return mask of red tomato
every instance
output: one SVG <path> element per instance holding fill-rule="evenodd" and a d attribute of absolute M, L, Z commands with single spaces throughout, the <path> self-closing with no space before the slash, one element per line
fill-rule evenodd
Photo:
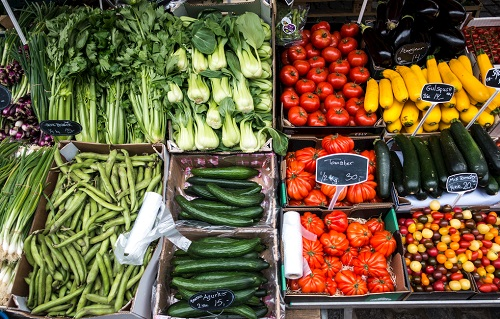
<path fill-rule="evenodd" d="M 303 47 L 299 45 L 292 45 L 288 50 L 288 58 L 290 62 L 292 62 L 296 60 L 306 60 L 307 56 L 306 49 Z"/>
<path fill-rule="evenodd" d="M 332 73 L 336 72 L 344 74 L 347 76 L 348 75 L 350 70 L 350 66 L 347 60 L 341 59 L 331 63 L 329 66 L 329 72 Z"/>
<path fill-rule="evenodd" d="M 357 125 L 362 126 L 373 126 L 377 121 L 377 115 L 374 113 L 367 113 L 364 108 L 360 108 L 357 112 L 355 116 L 355 121 Z"/>
<path fill-rule="evenodd" d="M 281 95 L 280 99 L 283 105 L 283 108 L 288 110 L 289 109 L 294 106 L 299 106 L 299 97 L 297 93 L 293 90 L 285 90 Z"/>
<path fill-rule="evenodd" d="M 309 63 L 305 60 L 297 60 L 293 61 L 293 66 L 297 69 L 299 76 L 305 76 L 310 69 L 310 67 Z"/>
<path fill-rule="evenodd" d="M 337 94 L 334 94 L 327 96 L 324 102 L 324 105 L 326 110 L 330 110 L 332 108 L 344 108 L 345 104 L 345 100 L 341 95 Z"/>
<path fill-rule="evenodd" d="M 318 111 L 308 114 L 307 125 L 310 126 L 326 126 L 327 124 L 325 115 L 319 110 Z"/>
<path fill-rule="evenodd" d="M 355 67 L 350 69 L 349 76 L 350 80 L 358 84 L 366 83 L 369 78 L 370 78 L 370 74 L 367 68 L 363 67 L 357 66 Z"/>
<path fill-rule="evenodd" d="M 342 73 L 337 72 L 333 72 L 328 75 L 327 80 L 332 86 L 334 90 L 338 90 L 342 89 L 344 85 L 348 82 L 346 75 Z"/>
<path fill-rule="evenodd" d="M 321 49 L 325 48 L 330 45 L 331 41 L 331 36 L 328 30 L 324 29 L 319 29 L 311 33 L 311 42 L 316 49 Z"/>
<path fill-rule="evenodd" d="M 326 64 L 326 63 L 325 59 L 321 56 L 316 56 L 309 59 L 308 62 L 311 68 L 324 68 Z"/>
<path fill-rule="evenodd" d="M 306 51 L 306 55 L 307 59 L 309 59 L 315 56 L 319 56 L 321 53 L 321 51 L 313 46 L 312 43 L 308 43 L 305 47 Z"/>
<path fill-rule="evenodd" d="M 355 116 L 357 111 L 361 108 L 365 107 L 364 106 L 364 98 L 351 98 L 347 100 L 346 103 L 345 107 L 347 111 L 351 116 Z"/>
<path fill-rule="evenodd" d="M 326 21 L 321 21 L 315 24 L 311 27 L 311 32 L 313 32 L 319 29 L 325 29 L 330 32 L 331 28 L 330 24 Z"/>
<path fill-rule="evenodd" d="M 318 83 L 323 82 L 327 80 L 328 72 L 325 68 L 312 68 L 307 74 L 307 78 L 313 81 L 317 84 Z"/>
<path fill-rule="evenodd" d="M 346 126 L 349 122 L 349 115 L 345 109 L 340 107 L 341 108 L 333 108 L 329 109 L 326 115 L 326 118 L 329 125 L 334 126 Z"/>
<path fill-rule="evenodd" d="M 309 30 L 303 29 L 301 32 L 301 40 L 296 44 L 303 46 L 304 46 L 310 42 L 311 31 Z"/>
<path fill-rule="evenodd" d="M 340 34 L 343 38 L 348 37 L 355 37 L 358 35 L 359 31 L 359 25 L 356 23 L 354 23 L 350 22 L 352 23 L 347 23 L 342 25 L 340 30 Z"/>
<path fill-rule="evenodd" d="M 342 37 L 339 31 L 337 30 L 335 30 L 335 31 L 331 33 L 331 36 L 337 39 L 337 43 L 338 42 L 340 41 Z"/>
<path fill-rule="evenodd" d="M 294 106 L 288 110 L 288 121 L 293 125 L 298 126 L 302 126 L 306 124 L 307 122 L 307 113 L 302 107 L 298 106 Z"/>
<path fill-rule="evenodd" d="M 347 99 L 349 99 L 355 97 L 361 97 L 364 93 L 364 92 L 361 86 L 357 84 L 352 82 L 349 82 L 343 87 L 342 92 Z"/>
<path fill-rule="evenodd" d="M 351 37 L 344 37 L 346 38 L 342 38 L 337 47 L 341 52 L 343 56 L 347 56 L 349 52 L 356 50 L 356 49 L 358 45 L 357 40 Z"/>
<path fill-rule="evenodd" d="M 355 117 L 351 115 L 350 117 L 349 115 L 349 122 L 347 126 L 349 126 L 353 127 L 357 126 L 355 119 Z"/>
<path fill-rule="evenodd" d="M 347 59 L 351 67 L 361 66 L 365 66 L 368 61 L 368 57 L 365 51 L 361 50 L 354 50 L 350 52 L 349 52 L 347 56 Z"/>
<path fill-rule="evenodd" d="M 297 82 L 299 78 L 299 74 L 297 70 L 294 66 L 290 65 L 286 65 L 281 69 L 280 74 L 280 79 L 282 83 L 286 86 L 293 86 Z"/>
<path fill-rule="evenodd" d="M 332 85 L 328 82 L 321 82 L 317 84 L 316 91 L 313 93 L 317 94 L 321 101 L 325 100 L 327 96 L 328 96 L 334 93 L 334 90 Z"/>
<path fill-rule="evenodd" d="M 316 94 L 312 93 L 305 93 L 300 96 L 300 106 L 308 112 L 310 113 L 318 110 L 320 106 L 320 100 L 318 96 Z"/>
<path fill-rule="evenodd" d="M 283 65 L 289 65 L 290 63 L 290 62 L 288 58 L 288 50 L 284 50 L 281 54 L 281 61 Z"/>
<path fill-rule="evenodd" d="M 295 85 L 295 89 L 298 94 L 301 95 L 305 93 L 311 93 L 315 91 L 316 89 L 316 84 L 314 81 L 304 78 L 299 80 L 298 80 L 296 84 Z"/>
<path fill-rule="evenodd" d="M 336 61 L 341 58 L 342 54 L 341 53 L 337 48 L 332 46 L 328 46 L 321 51 L 321 55 L 325 60 L 327 63 L 331 63 Z"/>
<path fill-rule="evenodd" d="M 331 42 L 329 46 L 332 47 L 337 48 L 338 44 L 340 40 L 336 37 L 331 36 L 333 37 L 331 37 Z"/>

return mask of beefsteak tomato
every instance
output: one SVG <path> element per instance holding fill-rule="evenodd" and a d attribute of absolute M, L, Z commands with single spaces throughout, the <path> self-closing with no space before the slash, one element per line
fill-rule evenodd
<path fill-rule="evenodd" d="M 322 270 L 318 269 L 312 269 L 311 273 L 299 279 L 298 283 L 303 293 L 321 293 L 325 291 L 325 284 L 326 278 Z"/>
<path fill-rule="evenodd" d="M 305 147 L 295 152 L 295 158 L 296 160 L 301 162 L 305 164 L 304 170 L 311 173 L 315 173 L 316 169 L 316 160 L 321 157 L 327 155 L 327 152 L 323 149 L 319 149 L 312 147 Z"/>
<path fill-rule="evenodd" d="M 303 257 L 307 260 L 308 264 L 311 269 L 320 269 L 324 261 L 323 251 L 323 247 L 319 241 L 311 241 L 302 237 L 303 249 Z"/>
<path fill-rule="evenodd" d="M 325 273 L 327 277 L 332 278 L 341 270 L 343 265 L 342 264 L 341 260 L 337 257 L 333 256 L 325 256 L 324 258 L 324 262 L 321 268 Z"/>
<path fill-rule="evenodd" d="M 370 244 L 376 251 L 382 253 L 385 257 L 389 257 L 396 249 L 396 242 L 391 232 L 384 230 L 376 231 L 370 239 Z"/>
<path fill-rule="evenodd" d="M 331 198 L 335 195 L 336 189 L 337 189 L 335 185 L 323 184 L 321 184 L 321 188 L 320 189 L 327 197 Z M 345 186 L 340 193 L 337 199 L 338 202 L 344 200 L 347 193 L 347 189 Z"/>
<path fill-rule="evenodd" d="M 373 150 L 365 150 L 358 154 L 367 158 L 368 158 L 368 174 L 375 174 L 376 164 L 376 158 L 375 151 Z"/>
<path fill-rule="evenodd" d="M 381 253 L 377 252 L 372 253 L 368 251 L 364 251 L 366 252 L 361 252 L 353 262 L 354 272 L 355 274 L 360 275 L 378 277 L 382 277 L 388 274 L 387 265 L 387 261 L 385 257 Z"/>
<path fill-rule="evenodd" d="M 332 296 L 336 294 L 337 289 L 337 285 L 335 281 L 331 278 L 333 277 L 328 277 L 325 282 L 325 292 Z"/>
<path fill-rule="evenodd" d="M 334 230 L 330 230 L 329 232 L 321 235 L 320 240 L 323 246 L 324 251 L 327 255 L 332 256 L 342 256 L 342 255 L 349 245 L 349 241 L 347 239 L 345 234 Z"/>
<path fill-rule="evenodd" d="M 395 290 L 394 284 L 390 276 L 385 276 L 383 277 L 372 277 L 368 278 L 367 283 L 368 289 L 370 293 L 376 293 L 391 292 Z"/>
<path fill-rule="evenodd" d="M 324 217 L 324 222 L 328 230 L 334 230 L 341 233 L 345 232 L 348 226 L 348 221 L 347 216 L 343 211 L 337 210 L 333 210 Z"/>
<path fill-rule="evenodd" d="M 354 143 L 353 139 L 347 136 L 336 134 L 332 134 L 323 138 L 322 143 L 322 147 L 328 154 L 345 153 L 350 153 L 354 148 Z"/>
<path fill-rule="evenodd" d="M 301 162 L 295 160 L 289 163 L 287 167 L 286 173 L 287 179 L 286 183 L 287 185 L 287 194 L 291 199 L 300 200 L 304 199 L 309 193 L 315 185 L 315 175 L 308 172 L 304 170 L 305 165 Z"/>
<path fill-rule="evenodd" d="M 360 203 L 372 200 L 377 196 L 376 192 L 377 182 L 368 180 L 362 183 L 348 186 L 348 189 L 346 197 L 348 201 L 354 204 Z"/>
<path fill-rule="evenodd" d="M 328 202 L 327 198 L 321 191 L 317 189 L 314 189 L 310 191 L 310 192 L 304 199 L 304 201 L 305 205 L 310 206 L 328 206 Z"/>
<path fill-rule="evenodd" d="M 364 246 L 369 244 L 372 234 L 366 225 L 357 222 L 353 222 L 348 225 L 346 232 L 347 238 L 351 246 L 355 247 L 359 247 Z"/>
<path fill-rule="evenodd" d="M 301 224 L 304 228 L 320 237 L 325 231 L 325 227 L 324 223 L 321 218 L 316 215 L 316 214 L 309 212 L 305 212 L 301 217 Z"/>
<path fill-rule="evenodd" d="M 344 253 L 341 258 L 341 261 L 343 265 L 350 266 L 352 265 L 354 259 L 356 259 L 358 255 L 358 250 L 354 247 L 349 246 L 344 252 Z"/>
<path fill-rule="evenodd" d="M 345 295 L 362 295 L 367 294 L 368 290 L 366 282 L 364 281 L 362 277 L 349 270 L 342 270 L 336 274 L 335 279 L 336 284 L 337 282 L 337 288 Z"/>
<path fill-rule="evenodd" d="M 378 231 L 381 231 L 385 229 L 385 224 L 381 217 L 377 217 L 379 218 L 369 218 L 365 224 L 370 230 L 372 233 L 373 234 Z"/>

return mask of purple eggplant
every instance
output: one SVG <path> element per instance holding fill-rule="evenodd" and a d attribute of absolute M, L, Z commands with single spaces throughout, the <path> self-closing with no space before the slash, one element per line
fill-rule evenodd
<path fill-rule="evenodd" d="M 408 44 L 412 42 L 412 38 L 411 37 L 414 23 L 414 19 L 412 15 L 407 15 L 402 17 L 396 28 L 389 32 L 389 37 L 391 40 L 394 50 L 405 44 Z"/>
<path fill-rule="evenodd" d="M 388 30 L 392 30 L 396 28 L 399 22 L 402 17 L 405 4 L 406 0 L 389 0 L 387 4 L 386 13 L 386 27 Z"/>
<path fill-rule="evenodd" d="M 388 68 L 392 67 L 393 62 L 392 60 L 393 52 L 391 48 L 387 42 L 383 38 L 378 30 L 370 26 L 362 25 L 362 37 L 365 44 L 365 47 L 376 66 Z"/>
<path fill-rule="evenodd" d="M 439 7 L 439 12 L 438 19 L 440 24 L 450 25 L 455 26 L 459 26 L 465 21 L 466 15 L 466 11 L 464 7 L 458 2 L 454 0 L 433 0 Z"/>

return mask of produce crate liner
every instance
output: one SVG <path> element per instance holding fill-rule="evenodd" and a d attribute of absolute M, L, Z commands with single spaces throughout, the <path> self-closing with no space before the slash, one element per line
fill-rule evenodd
<path fill-rule="evenodd" d="M 283 218 L 282 238 L 283 246 L 284 272 L 285 277 L 291 279 L 298 279 L 302 277 L 303 273 L 302 239 L 302 237 L 297 235 L 301 233 L 302 226 L 299 213 L 295 211 L 288 211 L 284 213 Z"/>

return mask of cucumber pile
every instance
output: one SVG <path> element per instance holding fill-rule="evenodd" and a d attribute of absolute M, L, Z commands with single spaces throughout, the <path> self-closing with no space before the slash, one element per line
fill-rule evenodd
<path fill-rule="evenodd" d="M 426 140 L 416 136 L 408 137 L 402 134 L 395 135 L 394 139 L 401 151 L 404 159 L 403 164 L 392 150 L 390 160 L 394 186 L 400 196 L 414 195 L 420 200 L 424 200 L 429 196 L 435 198 L 439 197 L 446 188 L 446 183 L 448 176 L 461 173 L 476 173 L 479 180 L 479 186 L 483 188 L 486 194 L 491 195 L 497 194 L 499 190 L 500 174 L 500 150 L 485 129 L 478 124 L 473 124 L 469 132 L 460 121 L 454 121 L 449 128 L 443 130 L 440 135 L 431 136 Z"/>
<path fill-rule="evenodd" d="M 166 311 L 166 315 L 173 317 L 188 318 L 200 317 L 210 315 L 205 311 L 195 309 L 190 306 L 189 299 L 197 293 L 219 289 L 228 289 L 232 291 L 235 297 L 231 305 L 223 310 L 223 314 L 229 314 L 244 318 L 253 319 L 264 317 L 269 310 L 261 298 L 267 296 L 268 292 L 260 286 L 267 283 L 267 279 L 261 271 L 268 268 L 270 264 L 260 257 L 261 253 L 266 249 L 260 238 L 243 239 L 239 238 L 217 237 L 206 237 L 192 242 L 187 251 L 176 250 L 172 262 L 173 268 L 171 286 L 177 290 L 175 297 L 179 300 L 170 305 Z M 215 310 L 211 313 L 220 313 L 222 310 Z"/>
<path fill-rule="evenodd" d="M 253 168 L 241 166 L 229 166 L 231 167 L 211 168 L 195 168 L 190 171 L 194 175 L 187 180 L 191 185 L 184 190 L 187 195 L 198 197 L 190 201 L 181 195 L 175 196 L 175 200 L 182 210 L 179 213 L 179 219 L 196 220 L 219 226 L 244 227 L 252 226 L 259 221 L 262 217 L 264 210 L 261 204 L 264 200 L 265 196 L 261 191 L 262 187 L 258 182 L 247 180 L 258 175 L 259 171 Z"/>

